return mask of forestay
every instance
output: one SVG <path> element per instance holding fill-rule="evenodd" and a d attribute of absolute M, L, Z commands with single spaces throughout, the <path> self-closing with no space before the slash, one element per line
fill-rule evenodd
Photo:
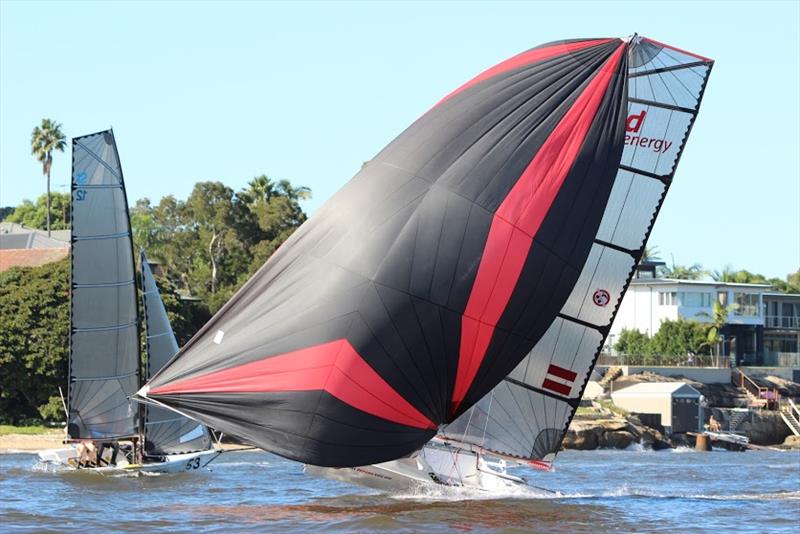
<path fill-rule="evenodd" d="M 638 260 L 642 253 L 673 176 L 699 107 L 713 61 L 649 39 L 636 37 L 629 50 L 627 114 L 624 149 L 608 202 L 590 252 L 576 284 L 558 315 L 527 357 L 489 394 L 441 432 L 446 438 L 486 449 L 503 455 L 531 461 L 544 468 L 560 447 L 563 436 L 572 418 Z"/>
<path fill-rule="evenodd" d="M 145 418 L 144 437 L 146 454 L 154 456 L 192 452 L 206 450 L 212 446 L 208 430 L 204 425 L 164 408 L 150 404 L 145 404 Z M 140 252 L 140 262 L 146 342 L 146 378 L 148 379 L 164 366 L 177 353 L 179 348 L 153 274 L 144 251 Z"/>
<path fill-rule="evenodd" d="M 72 191 L 72 206 L 71 291 L 68 432 L 71 438 L 103 439 L 136 436 L 138 432 L 138 407 L 129 400 L 139 386 L 139 349 L 135 273 L 128 208 L 122 173 L 113 134 L 110 130 L 73 139 Z"/>

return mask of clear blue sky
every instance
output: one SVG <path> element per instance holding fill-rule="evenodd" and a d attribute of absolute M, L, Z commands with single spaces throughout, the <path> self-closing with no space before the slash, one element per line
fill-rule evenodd
<path fill-rule="evenodd" d="M 650 242 L 658 246 L 664 258 L 718 269 L 727 264 L 781 278 L 800 264 L 800 2 L 718 2 L 396 3 L 225 3 L 23 2 L 0 0 L 0 205 L 14 205 L 45 191 L 40 166 L 29 153 L 30 130 L 45 116 L 61 122 L 68 137 L 114 126 L 131 200 L 147 196 L 156 202 L 167 193 L 185 199 L 196 180 L 220 180 L 238 189 L 261 172 L 311 187 L 315 197 L 304 206 L 312 213 L 380 149 L 443 96 L 485 68 L 534 45 L 562 38 L 624 36 L 637 32 L 717 60 L 700 115 Z M 54 191 L 69 182 L 69 153 L 55 156 Z"/>

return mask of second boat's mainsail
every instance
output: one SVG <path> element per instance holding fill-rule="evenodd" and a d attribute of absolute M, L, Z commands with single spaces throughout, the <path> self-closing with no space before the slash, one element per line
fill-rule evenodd
<path fill-rule="evenodd" d="M 139 384 L 139 348 L 135 270 L 127 203 L 122 174 L 113 134 L 110 130 L 73 139 L 71 285 L 68 432 L 71 439 L 111 439 L 138 436 L 138 406 L 130 401 Z"/>
<path fill-rule="evenodd" d="M 624 151 L 609 199 L 589 255 L 577 283 L 563 307 L 531 352 L 503 381 L 460 418 L 443 428 L 442 434 L 449 439 L 545 467 L 559 449 L 564 434 L 573 416 L 617 310 L 665 197 L 700 105 L 704 89 L 713 64 L 711 60 L 644 38 L 636 38 L 631 46 L 628 73 L 628 104 Z"/>
<path fill-rule="evenodd" d="M 534 48 L 495 66 L 451 93 L 400 135 L 308 220 L 140 393 L 216 428 L 294 460 L 325 466 L 356 466 L 394 459 L 419 449 L 445 424 L 452 423 L 479 401 L 497 404 L 487 395 L 506 377 L 503 387 L 541 393 L 540 398 L 524 397 L 531 409 L 508 417 L 531 420 L 534 412 L 541 422 L 529 440 L 496 447 L 520 458 L 545 457 L 558 442 L 649 230 L 694 114 L 672 114 L 676 107 L 690 109 L 690 103 L 657 105 L 665 88 L 656 84 L 651 95 L 628 99 L 640 85 L 632 73 L 650 83 L 666 72 L 648 62 L 664 48 L 614 38 L 557 42 Z M 473 413 L 476 428 L 486 428 Z"/>
<path fill-rule="evenodd" d="M 185 453 L 206 450 L 212 446 L 208 430 L 204 425 L 178 414 L 171 410 L 151 404 L 145 404 L 144 439 L 146 455 L 156 456 Z M 153 274 L 143 250 L 140 257 L 146 348 L 146 358 L 145 373 L 147 380 L 177 354 L 179 348 Z"/>

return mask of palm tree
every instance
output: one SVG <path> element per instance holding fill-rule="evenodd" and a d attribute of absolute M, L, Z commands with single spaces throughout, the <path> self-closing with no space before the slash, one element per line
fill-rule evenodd
<path fill-rule="evenodd" d="M 42 119 L 41 125 L 34 128 L 31 138 L 31 152 L 42 165 L 43 175 L 47 176 L 47 208 L 46 221 L 48 236 L 50 236 L 50 179 L 52 163 L 52 152 L 56 150 L 64 152 L 66 144 L 66 138 L 60 129 L 62 125 L 50 119 Z"/>
<path fill-rule="evenodd" d="M 707 332 L 707 341 L 702 345 L 710 347 L 712 350 L 716 349 L 716 355 L 717 359 L 723 355 L 722 338 L 720 332 L 728 322 L 730 314 L 736 310 L 739 305 L 735 304 L 725 305 L 716 299 L 713 304 L 711 314 L 704 312 L 697 314 L 698 317 L 702 317 L 709 320 L 709 328 Z"/>
<path fill-rule="evenodd" d="M 250 181 L 248 183 L 248 188 L 243 192 L 250 203 L 254 204 L 260 201 L 269 202 L 269 201 L 275 193 L 275 183 L 266 175 L 262 174 L 262 175 L 255 177 Z"/>
<path fill-rule="evenodd" d="M 673 257 L 672 261 L 672 265 L 668 267 L 666 266 L 661 268 L 661 276 L 665 278 L 687 280 L 696 280 L 702 278 L 706 273 L 700 264 L 696 263 L 690 266 L 677 265 Z"/>
<path fill-rule="evenodd" d="M 734 282 L 736 273 L 730 265 L 726 265 L 722 270 L 715 270 L 710 273 L 711 278 L 715 281 L 720 282 Z"/>
<path fill-rule="evenodd" d="M 641 259 L 642 262 L 647 261 L 660 261 L 660 252 L 657 246 L 646 246 L 643 252 Z"/>
<path fill-rule="evenodd" d="M 290 181 L 284 179 L 279 181 L 276 188 L 279 193 L 292 201 L 304 200 L 311 197 L 311 191 L 309 188 L 304 186 L 294 187 Z"/>

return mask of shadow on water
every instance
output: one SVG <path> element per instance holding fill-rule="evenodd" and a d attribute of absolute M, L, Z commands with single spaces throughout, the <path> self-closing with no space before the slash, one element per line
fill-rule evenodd
<path fill-rule="evenodd" d="M 217 522 L 277 526 L 276 522 L 289 527 L 304 524 L 310 527 L 349 530 L 431 529 L 442 528 L 463 531 L 477 531 L 513 529 L 528 530 L 534 527 L 538 531 L 563 531 L 564 524 L 569 524 L 573 532 L 581 527 L 603 529 L 625 527 L 619 517 L 604 506 L 563 502 L 550 499 L 496 499 L 432 501 L 413 499 L 398 499 L 380 495 L 346 495 L 341 497 L 321 499 L 306 504 L 286 505 L 207 505 L 193 509 L 182 508 L 182 512 L 199 515 Z"/>

